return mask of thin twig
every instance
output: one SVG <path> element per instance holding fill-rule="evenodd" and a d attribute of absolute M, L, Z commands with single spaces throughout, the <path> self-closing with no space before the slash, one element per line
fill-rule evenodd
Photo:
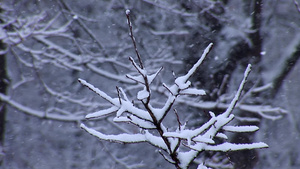
<path fill-rule="evenodd" d="M 176 109 L 174 109 L 174 112 L 176 116 L 179 127 L 180 132 L 181 130 L 181 125 L 182 125 L 180 121 L 179 116 Z"/>
<path fill-rule="evenodd" d="M 137 49 L 137 47 L 135 39 L 133 35 L 132 22 L 131 24 L 130 17 L 130 10 L 127 9 L 126 12 L 127 21 L 129 28 L 130 32 L 130 36 L 133 44 L 134 46 L 135 52 L 138 58 L 140 64 L 140 68 L 143 69 L 144 67 L 142 62 L 141 57 Z"/>
<path fill-rule="evenodd" d="M 116 86 L 118 97 L 120 105 L 122 104 L 121 99 L 120 91 L 118 87 Z"/>

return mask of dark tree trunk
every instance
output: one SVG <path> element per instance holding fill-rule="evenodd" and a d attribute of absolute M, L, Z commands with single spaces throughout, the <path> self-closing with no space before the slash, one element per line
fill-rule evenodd
<path fill-rule="evenodd" d="M 253 0 L 251 6 L 253 7 L 251 11 L 252 18 L 251 19 L 253 32 L 248 35 L 251 41 L 251 45 L 246 48 L 247 53 L 246 54 L 247 60 L 247 64 L 250 63 L 254 66 L 256 75 L 254 77 L 260 77 L 261 65 L 259 64 L 261 61 L 261 55 L 262 49 L 263 39 L 261 35 L 262 10 L 262 0 Z M 229 153 L 230 158 L 233 163 L 235 168 L 244 169 L 253 169 L 258 159 L 258 155 L 257 151 L 253 149 L 254 150 L 246 150 L 234 152 Z M 251 143 L 253 139 L 254 133 L 237 133 L 232 137 L 232 142 L 237 143 Z M 261 122 L 240 122 L 240 126 L 247 125 L 254 125 L 259 126 Z M 262 118 L 257 115 L 252 115 L 252 117 L 257 118 Z M 249 83 L 255 84 L 255 82 L 249 79 Z M 241 111 L 240 114 L 244 114 Z"/>
<path fill-rule="evenodd" d="M 7 83 L 8 79 L 7 80 L 6 64 L 6 60 L 5 55 L 0 55 L 0 93 L 5 94 L 6 94 L 8 85 Z M 5 102 L 3 102 L 0 98 L 0 147 L 3 146 L 4 142 L 5 130 L 5 125 L 6 109 Z M 4 44 L 1 39 L 0 44 L 0 51 L 3 51 L 5 48 L 5 44 Z M 2 23 L 3 22 L 1 18 L 0 19 L 0 23 Z M 2 162 L 0 159 L 0 167 Z M 2 13 L 2 11 L 0 8 L 0 13 Z M 1 148 L 0 150 L 1 152 Z"/>
<path fill-rule="evenodd" d="M 252 48 L 252 53 L 251 53 L 253 56 L 252 60 L 252 64 L 256 64 L 260 62 L 261 61 L 261 57 L 263 38 L 262 40 L 260 29 L 261 29 L 262 15 L 262 0 L 254 0 L 252 15 L 252 27 L 253 33 L 250 33 L 249 38 L 251 39 L 252 45 L 251 50 Z"/>
<path fill-rule="evenodd" d="M 5 94 L 6 94 L 7 88 L 7 83 L 6 66 L 6 62 L 5 57 L 4 55 L 0 55 L 0 93 Z M 0 147 L 3 146 L 4 142 L 5 128 L 5 120 L 6 112 L 5 101 L 4 103 L 1 99 L 0 101 Z M 0 48 L 3 49 L 4 45 L 1 41 L 0 44 Z M 0 164 L 1 166 L 1 162 L 0 160 Z"/>

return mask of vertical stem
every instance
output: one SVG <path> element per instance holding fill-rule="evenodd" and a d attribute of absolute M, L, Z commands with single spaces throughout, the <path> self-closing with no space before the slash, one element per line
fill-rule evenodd
<path fill-rule="evenodd" d="M 156 127 L 156 129 L 168 148 L 169 152 L 169 154 L 172 159 L 175 163 L 176 164 L 174 164 L 177 169 L 181 169 L 179 165 L 180 163 L 180 162 L 177 155 L 176 150 L 172 151 L 171 144 L 168 139 L 168 138 L 163 135 L 164 133 L 164 132 L 161 126 L 161 122 L 157 120 L 157 119 L 154 114 L 149 107 L 149 105 L 144 103 L 143 103 L 150 116 L 152 117 L 153 123 Z"/>
<path fill-rule="evenodd" d="M 178 158 L 176 150 L 177 148 L 173 151 L 172 152 L 171 144 L 167 137 L 164 136 L 164 131 L 161 126 L 161 125 L 163 118 L 160 120 L 157 119 L 149 106 L 150 100 L 150 92 L 151 94 L 150 87 L 148 81 L 147 76 L 140 72 L 144 79 L 147 92 L 149 92 L 149 96 L 147 98 L 146 102 L 142 101 L 143 104 L 146 109 L 151 117 L 153 121 L 153 123 L 156 127 L 156 129 L 166 145 L 168 149 L 169 153 L 170 156 L 175 163 L 176 164 L 174 164 L 177 169 L 181 169 L 180 164 L 180 162 Z M 130 10 L 126 10 L 126 15 L 130 33 L 129 35 L 130 35 L 132 42 L 134 46 L 135 52 L 136 54 L 140 65 L 139 65 L 142 70 L 144 68 L 142 60 L 137 48 L 136 42 L 133 33 L 132 24 L 130 20 Z M 173 102 L 168 108 L 164 114 L 166 115 L 167 113 L 171 108 L 173 104 Z"/>
<path fill-rule="evenodd" d="M 130 17 L 130 10 L 126 10 L 126 15 L 129 28 L 130 32 L 130 36 L 133 43 L 136 55 L 137 55 L 140 66 L 140 68 L 144 69 L 142 68 L 144 68 L 141 58 L 141 57 L 137 49 L 137 47 L 135 39 L 133 35 L 132 22 L 131 24 Z"/>

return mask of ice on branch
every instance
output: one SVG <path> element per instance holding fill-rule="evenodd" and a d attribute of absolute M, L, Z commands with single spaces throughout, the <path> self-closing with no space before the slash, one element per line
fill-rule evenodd
<path fill-rule="evenodd" d="M 202 55 L 199 59 L 185 75 L 177 77 L 171 86 L 163 83 L 162 85 L 168 93 L 167 98 L 154 98 L 164 105 L 160 107 L 156 107 L 152 105 L 152 92 L 151 87 L 152 83 L 162 70 L 162 67 L 152 73 L 144 67 L 138 52 L 136 53 L 140 63 L 138 66 L 132 57 L 128 58 L 136 71 L 136 75 L 126 75 L 126 77 L 142 86 L 140 91 L 136 92 L 136 98 L 129 98 L 126 93 L 122 88 L 117 87 L 117 96 L 114 98 L 84 80 L 79 79 L 79 82 L 97 94 L 111 104 L 111 107 L 86 115 L 86 119 L 96 119 L 106 115 L 114 116 L 113 121 L 120 123 L 130 123 L 141 129 L 139 133 L 107 134 L 102 133 L 81 123 L 81 128 L 92 135 L 102 140 L 126 143 L 135 143 L 146 142 L 158 148 L 163 158 L 170 162 L 178 169 L 184 169 L 188 168 L 192 161 L 203 151 L 219 151 L 223 152 L 230 151 L 235 151 L 247 149 L 264 148 L 269 147 L 264 143 L 235 144 L 228 142 L 228 138 L 225 132 L 253 132 L 259 129 L 255 126 L 233 126 L 229 124 L 234 118 L 233 110 L 237 104 L 251 69 L 251 65 L 248 65 L 243 78 L 235 95 L 228 107 L 223 113 L 217 115 L 210 111 L 211 118 L 206 122 L 200 126 L 196 126 L 192 129 L 188 129 L 184 124 L 180 122 L 177 112 L 176 112 L 178 124 L 170 129 L 166 128 L 163 123 L 168 114 L 172 111 L 177 98 L 181 95 L 190 95 L 199 96 L 207 94 L 203 89 L 191 88 L 190 77 L 194 74 L 201 64 L 212 48 L 212 42 L 204 51 Z M 216 142 L 216 138 L 221 138 L 223 143 Z M 139 100 L 140 103 L 135 103 L 129 100 Z M 203 164 L 197 168 L 206 168 Z M 128 9 L 126 16 L 130 13 Z"/>

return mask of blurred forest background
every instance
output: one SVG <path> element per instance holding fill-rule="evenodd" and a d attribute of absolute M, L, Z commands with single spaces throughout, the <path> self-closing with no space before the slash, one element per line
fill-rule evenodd
<path fill-rule="evenodd" d="M 78 83 L 77 78 L 85 79 L 100 89 L 116 94 L 116 85 L 121 86 L 130 93 L 136 90 L 136 84 L 124 77 L 133 70 L 127 57 L 135 55 L 126 20 L 125 10 L 130 9 L 134 32 L 138 47 L 147 68 L 154 70 L 163 65 L 164 70 L 156 84 L 157 95 L 164 99 L 164 95 L 159 86 L 161 82 L 168 83 L 173 74 L 182 74 L 199 58 L 203 50 L 211 42 L 215 43 L 213 49 L 193 79 L 198 88 L 205 89 L 208 94 L 199 101 L 193 98 L 181 100 L 178 106 L 180 118 L 187 121 L 190 126 L 202 124 L 208 117 L 206 111 L 211 110 L 217 113 L 225 110 L 239 84 L 248 63 L 252 64 L 253 68 L 243 96 L 234 113 L 237 118 L 236 124 L 255 124 L 261 128 L 254 134 L 232 135 L 231 142 L 246 143 L 258 140 L 267 143 L 271 148 L 260 150 L 251 150 L 232 153 L 205 153 L 200 157 L 213 168 L 264 169 L 298 169 L 300 165 L 300 98 L 300 64 L 298 60 L 300 56 L 300 2 L 296 0 L 198 0 L 180 1 L 165 0 L 161 1 L 151 0 L 77 0 L 1 0 L 0 5 L 0 158 L 0 169 L 44 169 L 63 168 L 67 169 L 120 168 L 172 168 L 150 144 L 125 145 L 100 141 L 81 130 L 78 124 L 83 121 L 86 114 L 99 110 L 107 104 L 93 93 Z M 135 132 L 136 128 L 123 128 L 115 125 L 109 117 L 88 122 L 104 133 Z M 170 125 L 175 119 L 170 119 Z"/>

